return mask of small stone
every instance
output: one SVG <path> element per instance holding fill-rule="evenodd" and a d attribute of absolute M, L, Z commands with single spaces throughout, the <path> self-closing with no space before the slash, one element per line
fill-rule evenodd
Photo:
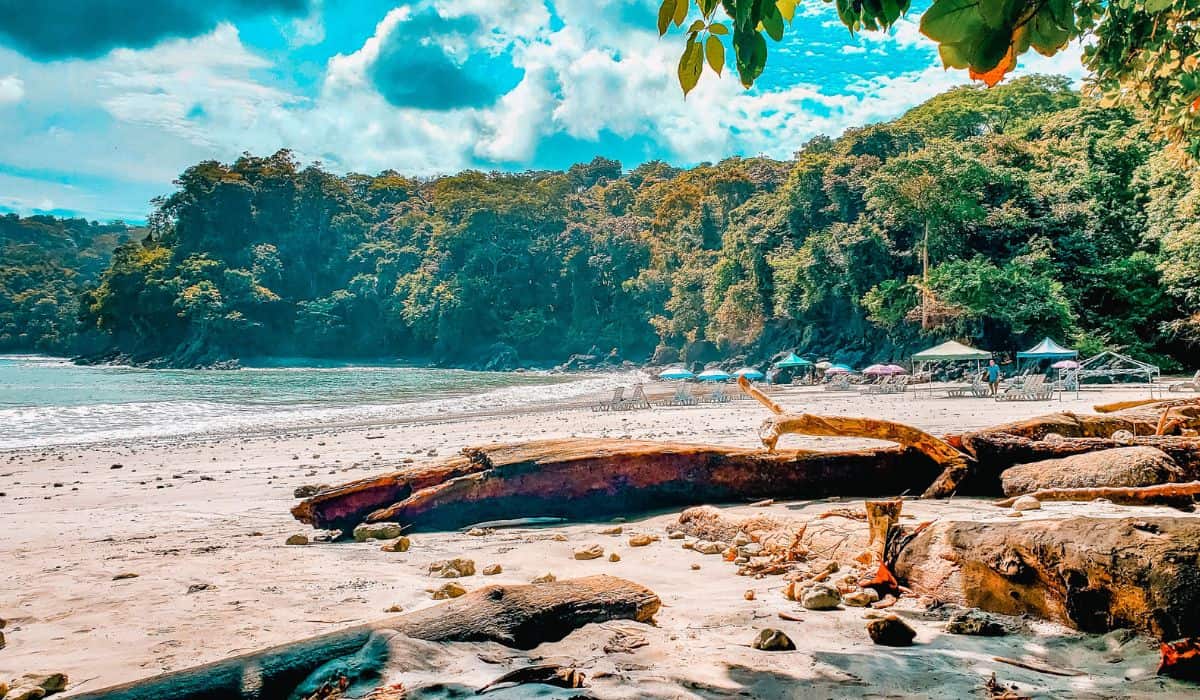
<path fill-rule="evenodd" d="M 670 531 L 667 536 L 670 540 L 677 540 L 684 539 L 685 535 L 683 532 L 677 531 Z"/>
<path fill-rule="evenodd" d="M 209 583 L 197 583 L 189 586 L 187 590 L 187 594 L 191 594 L 209 590 L 215 589 L 215 586 Z"/>
<path fill-rule="evenodd" d="M 112 577 L 113 582 L 114 581 L 124 580 L 136 578 L 140 575 L 139 574 L 131 572 L 124 572 L 116 575 Z"/>
<path fill-rule="evenodd" d="M 398 613 L 403 611 L 403 607 L 398 604 L 394 604 L 384 609 L 384 612 L 389 613 Z"/>
<path fill-rule="evenodd" d="M 502 568 L 500 564 L 493 564 L 484 567 L 481 573 L 486 576 L 497 575 L 502 573 Z"/>
<path fill-rule="evenodd" d="M 68 683 L 68 675 L 61 673 L 30 673 L 22 676 L 16 683 L 25 686 L 32 686 L 40 688 L 48 694 L 56 693 L 64 691 L 67 687 Z"/>
<path fill-rule="evenodd" d="M 6 647 L 6 640 L 3 632 L 0 632 L 0 651 Z M 3 693 L 0 693 L 0 698 L 3 698 Z"/>
<path fill-rule="evenodd" d="M 1132 444 L 1134 437 L 1133 433 L 1127 430 L 1117 430 L 1111 435 L 1111 439 L 1116 442 L 1126 445 Z"/>
<path fill-rule="evenodd" d="M 556 576 L 552 573 L 547 573 L 532 579 L 531 583 L 535 584 L 555 582 L 557 580 Z"/>
<path fill-rule="evenodd" d="M 732 544 L 735 546 L 741 546 L 746 545 L 752 542 L 752 540 L 748 535 L 743 532 L 739 531 L 732 540 Z"/>
<path fill-rule="evenodd" d="M 695 543 L 693 547 L 694 550 L 702 554 L 710 555 L 715 554 L 720 554 L 727 548 L 721 543 L 702 540 Z"/>
<path fill-rule="evenodd" d="M 309 538 L 304 534 L 293 534 L 285 540 L 285 545 L 309 545 Z"/>
<path fill-rule="evenodd" d="M 464 595 L 467 590 L 457 583 L 453 582 L 448 582 L 434 592 L 432 598 L 435 600 L 442 600 L 454 598 Z"/>
<path fill-rule="evenodd" d="M 17 685 L 12 687 L 4 697 L 4 700 L 39 700 L 45 697 L 46 691 L 40 687 L 24 685 Z"/>
<path fill-rule="evenodd" d="M 1002 636 L 1007 634 L 1007 630 L 1003 624 L 983 611 L 973 609 L 969 609 L 953 614 L 947 624 L 946 629 L 947 633 L 977 636 Z"/>
<path fill-rule="evenodd" d="M 408 551 L 411 545 L 410 537 L 402 536 L 386 543 L 381 546 L 381 551 L 390 552 L 404 552 Z"/>
<path fill-rule="evenodd" d="M 555 541 L 564 542 L 568 539 L 566 535 L 560 533 L 556 533 L 551 539 Z"/>
<path fill-rule="evenodd" d="M 598 544 L 593 544 L 587 546 L 575 549 L 573 555 L 576 560 L 591 560 L 604 556 L 604 548 Z"/>
<path fill-rule="evenodd" d="M 630 537 L 628 541 L 629 546 L 636 547 L 648 546 L 659 539 L 657 536 L 646 534 L 635 534 Z"/>
<path fill-rule="evenodd" d="M 474 560 L 463 558 L 455 558 L 448 560 L 442 560 L 431 563 L 429 567 L 429 571 L 435 574 L 440 578 L 455 578 L 475 575 L 476 569 Z"/>
<path fill-rule="evenodd" d="M 123 464 L 119 463 L 115 463 L 110 466 L 110 469 L 115 470 L 123 469 Z"/>
<path fill-rule="evenodd" d="M 754 590 L 746 590 L 744 593 L 744 599 L 748 601 L 752 601 L 756 599 L 756 595 Z"/>
<path fill-rule="evenodd" d="M 823 583 L 819 583 L 806 590 L 801 599 L 801 604 L 806 608 L 812 610 L 835 610 L 841 602 L 841 596 L 835 587 Z"/>
<path fill-rule="evenodd" d="M 1012 505 L 1012 509 L 1015 511 L 1024 511 L 1037 510 L 1041 508 L 1041 503 L 1036 497 L 1029 495 L 1023 495 L 1015 500 Z"/>
<path fill-rule="evenodd" d="M 606 535 L 619 535 L 623 533 L 623 527 L 619 525 L 603 528 L 599 532 L 599 534 Z"/>
<path fill-rule="evenodd" d="M 308 498 L 313 496 L 322 491 L 330 488 L 330 486 L 326 484 L 306 484 L 295 488 L 292 495 L 296 498 Z"/>
<path fill-rule="evenodd" d="M 615 552 L 611 552 L 608 558 L 609 561 L 614 563 L 619 562 L 622 558 Z"/>
<path fill-rule="evenodd" d="M 846 605 L 856 607 L 865 607 L 879 601 L 879 594 L 873 589 L 858 589 L 843 596 L 842 600 Z"/>
<path fill-rule="evenodd" d="M 700 570 L 701 566 L 699 565 L 701 564 L 693 563 L 690 568 L 693 570 Z"/>
<path fill-rule="evenodd" d="M 908 625 L 893 613 L 879 619 L 875 619 L 868 622 L 867 629 L 869 635 L 874 643 L 887 646 L 910 646 L 915 638 L 916 632 Z"/>
<path fill-rule="evenodd" d="M 390 522 L 382 522 L 378 523 L 364 523 L 357 526 L 353 532 L 353 536 L 356 542 L 364 542 L 371 539 L 388 540 L 399 538 L 402 534 L 402 528 L 398 523 Z"/>
<path fill-rule="evenodd" d="M 751 542 L 738 547 L 738 552 L 741 556 L 750 557 L 759 556 L 763 551 L 763 545 L 756 542 Z"/>
<path fill-rule="evenodd" d="M 758 634 L 752 643 L 752 648 L 765 651 L 790 651 L 796 649 L 794 642 L 783 632 L 774 628 L 763 628 Z"/>
<path fill-rule="evenodd" d="M 489 533 L 487 529 L 475 527 L 468 530 L 466 534 L 470 536 L 476 536 L 476 537 L 488 535 Z"/>
<path fill-rule="evenodd" d="M 1018 518 L 1023 517 L 1023 513 L 1018 511 L 1011 511 L 1006 514 L 1006 517 L 1014 518 Z"/>

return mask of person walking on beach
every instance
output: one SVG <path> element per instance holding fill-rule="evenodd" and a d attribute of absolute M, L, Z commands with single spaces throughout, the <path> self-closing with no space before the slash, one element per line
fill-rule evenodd
<path fill-rule="evenodd" d="M 987 380 L 992 397 L 996 396 L 998 392 L 999 382 L 999 376 L 1000 370 L 994 359 L 991 359 L 987 368 Z"/>

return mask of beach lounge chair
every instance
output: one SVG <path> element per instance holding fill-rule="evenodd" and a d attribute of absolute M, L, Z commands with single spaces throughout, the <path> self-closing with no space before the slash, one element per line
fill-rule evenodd
<path fill-rule="evenodd" d="M 695 405 L 696 401 L 686 386 L 677 387 L 674 395 L 670 398 L 659 401 L 656 405 L 664 407 L 683 406 L 688 406 Z"/>
<path fill-rule="evenodd" d="M 1174 383 L 1168 386 L 1168 391 L 1173 392 L 1200 391 L 1200 371 L 1197 371 L 1192 380 L 1183 382 Z"/>
<path fill-rule="evenodd" d="M 716 387 L 705 401 L 707 403 L 728 403 L 731 399 L 723 386 Z"/>
<path fill-rule="evenodd" d="M 614 391 L 612 398 L 608 400 L 603 400 L 591 407 L 594 412 L 617 410 L 623 400 L 624 387 L 616 387 Z"/>
<path fill-rule="evenodd" d="M 878 394 L 893 393 L 894 376 L 884 376 L 879 382 L 871 384 L 865 385 L 863 392 L 865 394 Z"/>
<path fill-rule="evenodd" d="M 988 385 L 983 380 L 983 375 L 979 374 L 972 377 L 971 383 L 947 387 L 946 391 L 949 398 L 961 398 L 965 397 L 984 398 L 990 396 L 990 391 Z"/>
<path fill-rule="evenodd" d="M 639 383 L 635 385 L 633 395 L 629 398 L 622 401 L 616 408 L 619 410 L 625 410 L 648 409 L 651 405 L 645 394 L 643 385 Z"/>
<path fill-rule="evenodd" d="M 849 374 L 838 374 L 831 378 L 824 386 L 824 391 L 853 391 L 850 381 L 851 378 Z"/>
<path fill-rule="evenodd" d="M 996 396 L 997 401 L 1018 400 L 1048 400 L 1053 397 L 1054 385 L 1047 385 L 1045 375 L 1036 374 L 1027 377 L 1019 384 L 1014 384 L 1006 388 Z"/>

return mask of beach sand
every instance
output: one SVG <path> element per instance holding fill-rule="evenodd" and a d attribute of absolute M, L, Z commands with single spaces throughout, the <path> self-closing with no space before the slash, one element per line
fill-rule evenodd
<path fill-rule="evenodd" d="M 92 690 L 382 618 L 393 604 L 408 611 L 434 604 L 428 591 L 444 582 L 427 575 L 429 562 L 459 555 L 504 567 L 501 575 L 458 579 L 468 590 L 490 583 L 523 583 L 550 571 L 560 579 L 597 573 L 618 575 L 652 588 L 664 602 L 654 627 L 621 621 L 589 626 L 560 641 L 525 653 L 490 644 L 411 644 L 416 660 L 393 677 L 410 688 L 434 681 L 445 684 L 427 696 L 452 697 L 457 689 L 478 687 L 530 659 L 567 661 L 591 677 L 595 697 L 984 697 L 983 683 L 991 676 L 1039 697 L 1168 697 L 1195 689 L 1156 677 L 1157 647 L 1150 639 L 1082 635 L 1050 623 L 1030 622 L 1026 633 L 995 638 L 951 636 L 912 599 L 895 608 L 917 631 L 917 645 L 907 648 L 875 647 L 865 634 L 863 609 L 809 612 L 782 596 L 782 579 L 736 577 L 734 565 L 684 549 L 675 539 L 631 549 L 627 533 L 664 534 L 677 513 L 630 516 L 620 537 L 598 533 L 609 522 L 498 530 L 481 538 L 458 532 L 414 534 L 408 553 L 383 553 L 377 543 L 283 544 L 291 533 L 314 533 L 292 519 L 293 490 L 300 485 L 341 482 L 447 456 L 467 445 L 570 436 L 665 439 L 754 447 L 763 408 L 750 400 L 716 406 L 606 413 L 563 407 L 480 416 L 441 415 L 427 420 L 263 435 L 210 437 L 130 444 L 97 444 L 0 453 L 0 614 L 8 646 L 0 652 L 0 680 L 33 671 L 62 671 L 71 676 L 71 690 Z M 1146 397 L 1144 390 L 1111 389 L 1044 403 L 927 398 L 918 393 L 865 397 L 797 388 L 775 394 L 791 410 L 897 419 L 936 433 L 958 431 L 1059 410 L 1088 410 L 1095 403 Z M 1004 517 L 1003 510 L 960 498 L 950 502 L 909 502 L 904 509 L 919 517 Z M 758 629 L 783 629 L 799 646 L 794 652 L 765 653 L 749 647 Z M 1093 503 L 1048 505 L 1033 517 L 1061 517 L 1065 514 L 1116 515 L 1128 509 Z M 1086 674 L 1060 677 L 996 662 L 993 656 L 1033 659 Z M 630 653 L 605 653 L 604 644 L 623 630 L 644 637 L 648 644 Z M 620 554 L 621 562 L 573 560 L 574 548 L 594 542 Z M 827 449 L 866 445 L 868 441 L 787 437 L 783 444 Z M 753 510 L 815 516 L 831 506 L 823 501 Z M 568 696 L 571 692 L 526 685 L 493 697 Z M 802 622 L 779 620 L 779 612 L 795 613 Z"/>

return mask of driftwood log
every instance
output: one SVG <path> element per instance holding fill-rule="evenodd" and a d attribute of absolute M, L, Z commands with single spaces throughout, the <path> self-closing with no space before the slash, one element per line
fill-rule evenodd
<path fill-rule="evenodd" d="M 1200 635 L 1200 518 L 1149 517 L 1145 518 L 1081 518 L 994 522 L 937 521 L 914 536 L 901 550 L 888 552 L 895 575 L 914 590 L 944 601 L 1006 614 L 1030 614 L 1091 632 L 1102 632 L 1117 628 L 1132 628 L 1164 640 Z"/>
<path fill-rule="evenodd" d="M 363 521 L 396 521 L 418 530 L 456 528 L 487 520 L 544 516 L 588 518 L 690 505 L 770 497 L 800 499 L 839 495 L 871 497 L 923 492 L 926 497 L 945 497 L 953 494 L 1001 496 L 1001 472 L 1015 465 L 1134 446 L 1157 448 L 1173 461 L 1172 481 L 1200 480 L 1200 437 L 1154 434 L 1167 414 L 1179 416 L 1198 406 L 1195 399 L 1154 402 L 1096 414 L 1057 413 L 941 439 L 904 424 L 873 419 L 791 414 L 756 389 L 744 387 L 771 411 L 759 434 L 764 446 L 774 448 L 782 436 L 797 433 L 894 441 L 900 446 L 846 451 L 764 450 L 645 441 L 594 439 L 567 439 L 464 448 L 461 453 L 444 460 L 327 489 L 297 504 L 291 511 L 298 520 L 320 528 L 348 530 Z M 1183 432 L 1200 425 L 1200 419 L 1174 428 Z M 1112 437 L 1121 430 L 1132 436 Z M 1098 465 L 1109 457 L 1096 457 Z"/>
<path fill-rule="evenodd" d="M 894 447 L 836 452 L 791 450 L 768 453 L 761 450 L 660 442 L 604 439 L 568 439 L 466 448 L 462 453 L 436 463 L 352 482 L 326 490 L 298 503 L 291 511 L 296 518 L 315 527 L 347 530 L 361 522 L 395 521 L 419 530 L 456 528 L 488 520 L 541 516 L 587 518 L 711 502 L 725 502 L 767 497 L 801 499 L 838 495 L 887 496 L 924 489 L 942 468 L 918 450 Z"/>
<path fill-rule="evenodd" d="M 1089 501 L 1102 498 L 1118 504 L 1127 505 L 1169 505 L 1179 507 L 1191 506 L 1195 498 L 1200 495 L 1200 480 L 1183 483 L 1168 483 L 1135 487 L 1084 487 L 1040 489 L 1021 495 L 1030 495 L 1042 501 Z M 1012 497 L 994 502 L 997 507 L 1011 507 L 1019 497 Z"/>
<path fill-rule="evenodd" d="M 266 700 L 307 694 L 339 674 L 350 675 L 349 682 L 377 676 L 390 661 L 389 639 L 396 636 L 438 642 L 495 642 L 519 649 L 530 649 L 542 643 L 557 641 L 586 624 L 618 619 L 650 622 L 662 603 L 653 592 L 637 584 L 612 576 L 602 575 L 540 584 L 484 587 L 444 603 L 376 623 L 362 625 L 249 654 L 77 696 L 81 700 Z"/>

